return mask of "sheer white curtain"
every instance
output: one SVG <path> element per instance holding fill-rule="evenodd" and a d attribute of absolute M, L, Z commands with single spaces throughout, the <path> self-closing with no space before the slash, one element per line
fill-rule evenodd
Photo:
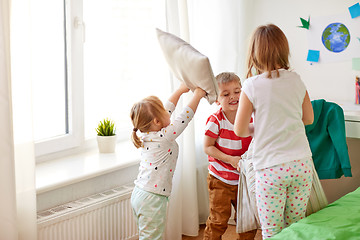
<path fill-rule="evenodd" d="M 251 15 L 253 5 L 252 0 L 229 0 L 225 1 L 219 0 L 198 0 L 193 2 L 189 7 L 191 44 L 202 53 L 208 56 L 215 76 L 221 72 L 226 71 L 235 72 L 240 78 L 243 83 L 246 74 L 245 67 L 248 40 L 251 33 L 252 26 Z M 197 191 L 198 197 L 199 219 L 199 223 L 205 223 L 209 212 L 208 194 L 206 178 L 208 173 L 207 169 L 208 165 L 207 155 L 203 152 L 203 146 L 204 130 L 207 118 L 219 108 L 216 104 L 210 105 L 206 102 L 202 102 L 199 107 L 195 121 L 195 140 L 197 167 Z"/>
<path fill-rule="evenodd" d="M 182 150 L 179 155 L 179 159 L 174 176 L 172 194 L 169 203 L 167 227 L 165 235 L 165 239 L 169 239 L 174 240 L 181 239 L 182 234 L 194 236 L 198 234 L 199 225 L 198 214 L 196 180 L 196 158 L 195 154 L 194 121 L 192 121 L 184 132 L 179 144 Z M 188 8 L 186 0 L 167 0 L 166 5 L 167 29 L 166 30 L 176 35 L 189 42 Z M 178 80 L 174 79 L 174 85 L 178 85 Z M 189 99 L 185 98 L 183 102 L 186 103 Z"/>
<path fill-rule="evenodd" d="M 10 66 L 16 64 L 16 61 L 10 61 L 15 59 L 25 61 L 27 53 L 26 41 L 27 37 L 26 32 L 26 22 L 21 23 L 23 33 L 22 38 L 24 42 L 15 43 L 11 37 L 11 50 L 10 48 L 10 36 L 12 37 L 16 28 L 10 30 L 10 16 L 15 17 L 10 14 L 10 1 L 2 0 L 0 6 L 1 19 L 0 20 L 0 47 L 1 51 L 0 58 L 0 148 L 1 155 L 0 180 L 0 188 L 2 195 L 0 199 L 0 239 L 12 240 L 19 239 L 34 240 L 37 238 L 36 231 L 36 203 L 35 180 L 35 163 L 33 149 L 31 113 L 31 87 L 29 77 L 29 69 L 24 69 L 20 72 L 11 72 Z M 11 4 L 14 8 L 17 4 L 12 0 Z M 21 8 L 25 7 L 24 1 L 21 1 Z"/>
<path fill-rule="evenodd" d="M 7 239 L 12 240 L 17 238 L 16 207 L 15 176 L 14 155 L 11 113 L 10 88 L 10 59 L 9 42 L 10 38 L 9 29 L 9 2 L 4 0 L 0 2 L 0 72 L 0 116 L 1 114 L 0 123 L 0 151 L 1 155 L 0 166 L 0 191 L 2 196 L 0 198 L 0 239 Z"/>
<path fill-rule="evenodd" d="M 175 34 L 188 42 L 209 58 L 215 75 L 223 71 L 231 71 L 237 73 L 243 81 L 245 73 L 245 62 L 248 37 L 251 29 L 250 13 L 252 4 L 250 0 L 198 0 L 194 1 L 178 0 L 167 0 L 167 13 L 168 31 Z M 207 182 L 206 183 L 208 160 L 203 151 L 203 145 L 204 129 L 207 117 L 217 109 L 216 104 L 210 105 L 205 101 L 201 101 L 193 122 L 188 127 L 184 133 L 179 161 L 173 182 L 173 190 L 169 206 L 166 239 L 181 239 L 181 234 L 193 236 L 198 235 L 198 227 L 200 223 L 205 223 L 209 212 Z"/>

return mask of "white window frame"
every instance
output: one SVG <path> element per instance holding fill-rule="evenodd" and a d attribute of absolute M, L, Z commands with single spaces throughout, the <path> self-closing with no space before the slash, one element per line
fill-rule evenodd
<path fill-rule="evenodd" d="M 68 100 L 68 115 L 69 133 L 64 135 L 36 142 L 35 145 L 35 155 L 37 159 L 46 158 L 47 155 L 73 148 L 78 148 L 84 144 L 84 129 L 83 125 L 84 119 L 84 86 L 83 63 L 83 45 L 85 38 L 85 26 L 82 21 L 82 8 L 83 4 L 82 0 L 65 0 L 66 18 L 66 30 L 67 60 Z"/>
<path fill-rule="evenodd" d="M 66 18 L 66 26 L 67 30 L 66 34 L 67 66 L 67 78 L 68 84 L 67 88 L 68 98 L 68 127 L 69 133 L 49 139 L 35 142 L 35 155 L 37 163 L 47 161 L 53 159 L 83 152 L 96 148 L 96 137 L 89 139 L 85 139 L 85 121 L 84 117 L 85 113 L 84 92 L 84 46 L 86 33 L 85 24 L 83 20 L 83 0 L 65 0 Z M 130 141 L 130 134 L 129 129 L 116 128 L 117 142 Z"/>

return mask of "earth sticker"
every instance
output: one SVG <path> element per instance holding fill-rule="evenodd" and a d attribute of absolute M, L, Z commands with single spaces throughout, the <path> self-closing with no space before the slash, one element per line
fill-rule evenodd
<path fill-rule="evenodd" d="M 340 23 L 332 23 L 327 26 L 323 32 L 322 37 L 322 42 L 327 49 L 332 52 L 338 53 L 344 51 L 348 46 L 350 42 L 350 33 L 348 29 L 344 24 Z"/>

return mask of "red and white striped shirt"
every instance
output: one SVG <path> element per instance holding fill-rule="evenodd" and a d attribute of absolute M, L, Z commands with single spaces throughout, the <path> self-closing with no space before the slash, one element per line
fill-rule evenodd
<path fill-rule="evenodd" d="M 244 137 L 246 138 L 239 137 L 233 132 L 234 127 L 232 123 L 227 119 L 224 113 L 221 108 L 217 112 L 211 115 L 208 119 L 206 123 L 205 135 L 216 139 L 215 147 L 224 153 L 233 156 L 240 156 L 246 152 L 251 141 L 253 137 Z M 210 174 L 224 182 L 231 185 L 237 185 L 238 183 L 240 173 L 230 164 L 224 162 L 215 158 L 208 156 L 209 165 L 208 169 Z"/>

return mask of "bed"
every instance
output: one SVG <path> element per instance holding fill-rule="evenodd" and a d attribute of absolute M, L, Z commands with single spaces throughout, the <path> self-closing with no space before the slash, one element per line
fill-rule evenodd
<path fill-rule="evenodd" d="M 360 187 L 354 191 L 347 194 L 324 208 L 293 224 L 278 234 L 270 239 L 302 240 L 325 240 L 329 239 L 350 240 L 360 239 Z"/>

